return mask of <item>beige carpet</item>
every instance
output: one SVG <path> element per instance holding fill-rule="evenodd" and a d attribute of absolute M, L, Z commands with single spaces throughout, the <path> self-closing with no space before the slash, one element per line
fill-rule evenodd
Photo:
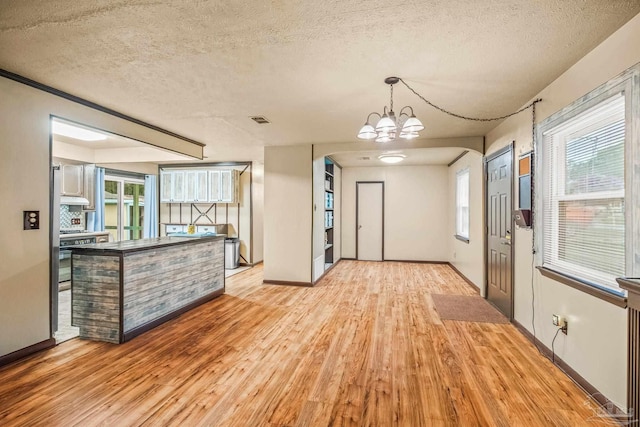
<path fill-rule="evenodd" d="M 445 295 L 431 294 L 435 308 L 442 320 L 454 320 L 475 322 L 496 323 L 509 323 L 508 319 L 484 299 L 479 296 Z"/>

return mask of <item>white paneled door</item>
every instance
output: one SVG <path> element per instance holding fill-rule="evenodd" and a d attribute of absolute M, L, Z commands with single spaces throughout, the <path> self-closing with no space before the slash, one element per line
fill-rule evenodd
<path fill-rule="evenodd" d="M 357 212 L 356 232 L 357 240 L 356 252 L 358 260 L 379 261 L 383 261 L 384 231 L 384 182 L 356 182 Z"/>

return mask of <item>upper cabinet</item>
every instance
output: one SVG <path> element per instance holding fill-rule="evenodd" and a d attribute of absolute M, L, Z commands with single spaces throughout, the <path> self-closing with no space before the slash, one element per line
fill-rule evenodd
<path fill-rule="evenodd" d="M 173 202 L 185 202 L 185 171 L 162 171 L 160 180 L 161 186 L 160 196 L 160 201 L 168 203 Z"/>
<path fill-rule="evenodd" d="M 73 197 L 83 197 L 84 190 L 84 186 L 83 179 L 84 181 L 83 165 L 79 165 L 61 164 L 62 176 L 61 195 Z"/>
<path fill-rule="evenodd" d="M 75 204 L 82 204 L 82 210 L 87 211 L 91 211 L 95 210 L 96 173 L 96 168 L 95 164 L 60 164 L 62 178 L 60 195 L 75 198 L 83 198 L 87 200 L 82 203 Z"/>
<path fill-rule="evenodd" d="M 185 195 L 184 202 L 208 202 L 209 198 L 208 193 L 208 174 L 206 170 L 194 170 L 185 172 Z"/>
<path fill-rule="evenodd" d="M 83 210 L 88 211 L 94 211 L 96 208 L 95 204 L 96 188 L 96 168 L 95 164 L 87 164 L 83 165 L 84 179 L 84 196 L 89 202 L 89 204 L 83 206 Z"/>
<path fill-rule="evenodd" d="M 194 169 L 185 170 L 161 170 L 160 189 L 160 201 L 166 203 L 178 202 L 193 203 L 239 203 L 239 171 L 230 169 Z"/>
<path fill-rule="evenodd" d="M 237 203 L 239 199 L 239 171 L 235 170 L 221 170 L 220 173 L 220 197 L 218 201 L 224 203 Z"/>

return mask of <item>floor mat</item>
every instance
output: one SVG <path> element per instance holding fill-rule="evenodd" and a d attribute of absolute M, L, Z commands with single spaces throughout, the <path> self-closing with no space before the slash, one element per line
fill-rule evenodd
<path fill-rule="evenodd" d="M 442 320 L 454 320 L 475 322 L 498 323 L 509 323 L 508 319 L 484 299 L 479 296 L 445 295 L 431 294 L 434 304 L 439 315 Z"/>

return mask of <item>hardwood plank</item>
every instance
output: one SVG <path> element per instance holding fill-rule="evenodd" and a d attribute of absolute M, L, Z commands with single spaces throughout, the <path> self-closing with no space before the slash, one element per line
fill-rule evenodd
<path fill-rule="evenodd" d="M 447 265 L 342 261 L 313 288 L 262 285 L 262 265 L 226 279 L 226 294 L 121 345 L 73 340 L 0 369 L 0 426 L 45 425 L 117 425 L 316 426 L 343 426 L 572 425 L 607 425 L 606 420 L 590 419 L 594 414 L 584 402 L 589 398 L 543 356 L 511 325 L 442 321 L 433 307 L 431 294 L 473 295 L 474 290 Z"/>

